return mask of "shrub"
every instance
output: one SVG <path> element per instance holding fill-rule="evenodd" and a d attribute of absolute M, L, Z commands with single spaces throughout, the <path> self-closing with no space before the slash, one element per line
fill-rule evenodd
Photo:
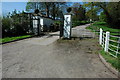
<path fill-rule="evenodd" d="M 72 21 L 72 26 L 75 27 L 81 25 L 87 24 L 91 22 L 89 21 Z"/>

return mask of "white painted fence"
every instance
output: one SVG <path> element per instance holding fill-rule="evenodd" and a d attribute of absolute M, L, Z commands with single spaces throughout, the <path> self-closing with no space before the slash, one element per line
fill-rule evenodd
<path fill-rule="evenodd" d="M 101 47 L 103 47 L 105 52 L 109 53 L 111 55 L 116 58 L 118 57 L 118 53 L 120 56 L 120 51 L 119 53 L 120 47 L 120 37 L 116 36 L 110 35 L 110 32 L 106 31 L 108 32 L 104 32 L 101 27 L 100 29 L 99 40 L 99 44 L 103 46 Z M 118 39 L 118 41 L 110 39 L 110 37 L 113 37 Z M 110 42 L 117 43 L 117 46 L 113 45 L 115 44 L 110 44 Z M 114 50 L 111 48 L 109 47 L 112 46 L 113 47 L 117 49 L 115 50 Z M 111 53 L 114 52 L 116 54 Z M 110 52 L 111 51 L 113 52 Z"/>

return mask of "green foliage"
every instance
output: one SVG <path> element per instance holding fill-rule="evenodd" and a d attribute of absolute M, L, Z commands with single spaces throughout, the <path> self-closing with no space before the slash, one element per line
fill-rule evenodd
<path fill-rule="evenodd" d="M 106 21 L 107 23 L 107 25 L 108 23 L 110 27 L 118 28 L 119 30 L 120 26 L 120 9 L 119 11 L 120 6 L 120 2 L 88 2 L 84 4 L 87 9 L 87 12 L 86 16 L 87 14 L 89 18 L 92 17 L 93 18 L 97 18 L 97 16 L 96 15 L 100 12 L 102 12 L 99 18 L 101 21 Z"/>
<path fill-rule="evenodd" d="M 61 25 L 63 25 L 63 23 L 61 21 L 57 20 L 56 21 L 55 20 L 53 24 L 54 28 L 53 31 L 58 31 L 59 30 Z"/>
<path fill-rule="evenodd" d="M 10 14 L 10 13 L 5 17 L 2 18 L 2 37 L 8 37 L 17 36 L 24 35 L 28 34 L 30 30 L 30 25 L 29 27 L 30 22 L 28 21 L 30 21 L 26 14 L 23 13 L 25 12 L 19 13 L 18 14 L 16 10 L 14 11 Z"/>
<path fill-rule="evenodd" d="M 73 27 L 79 26 L 80 25 L 80 21 L 73 21 L 72 24 Z"/>
<path fill-rule="evenodd" d="M 85 14 L 87 19 L 90 20 L 88 19 L 92 19 L 92 21 L 98 21 L 99 19 L 99 17 L 97 13 L 98 13 L 99 8 L 97 6 L 96 8 L 93 2 L 88 2 L 82 5 L 86 8 L 86 14 Z"/>
<path fill-rule="evenodd" d="M 2 24 L 3 28 L 7 31 L 10 29 L 11 23 L 12 22 L 10 18 L 3 18 L 2 20 Z"/>
<path fill-rule="evenodd" d="M 36 2 L 27 2 L 26 9 L 26 11 L 30 11 L 32 8 L 36 9 Z"/>
<path fill-rule="evenodd" d="M 81 25 L 87 24 L 91 22 L 89 21 L 72 21 L 72 26 L 75 27 Z"/>
<path fill-rule="evenodd" d="M 61 21 L 57 20 L 53 22 L 55 23 L 53 24 L 62 24 Z"/>
<path fill-rule="evenodd" d="M 49 26 L 49 31 L 53 31 L 52 32 L 60 30 L 60 27 L 63 27 L 63 23 L 61 21 L 57 20 L 55 20 L 54 23 Z"/>
<path fill-rule="evenodd" d="M 110 28 L 109 25 L 108 26 L 106 22 L 95 22 L 95 23 L 88 27 L 87 28 L 87 29 L 91 29 L 93 31 L 99 31 L 100 27 L 101 28 L 105 31 L 109 31 L 110 33 L 110 35 L 119 35 L 119 33 L 111 33 L 113 32 L 117 32 L 120 30 L 118 29 Z M 120 55 L 118 55 L 118 58 L 115 58 L 108 53 L 104 52 L 104 50 L 101 50 L 100 52 L 101 54 L 106 60 L 108 62 L 114 67 L 120 71 Z M 110 39 L 117 41 L 118 41 L 118 38 L 110 37 Z M 113 45 L 117 46 L 118 44 L 110 41 L 109 43 Z M 110 46 L 109 46 L 111 49 L 116 51 L 117 49 L 117 48 Z M 115 55 L 116 55 L 116 53 L 111 51 L 108 51 L 111 53 Z M 99 35 L 99 34 L 98 33 L 98 35 Z M 119 51 L 120 51 L 120 50 L 119 49 Z"/>
<path fill-rule="evenodd" d="M 62 7 L 65 6 L 65 2 L 28 2 L 26 8 L 27 11 L 36 10 L 34 9 L 39 9 L 40 13 L 45 16 L 48 17 L 50 17 L 54 19 L 55 20 L 57 18 L 63 18 L 63 16 Z"/>
<path fill-rule="evenodd" d="M 106 16 L 103 11 L 102 13 L 101 11 L 101 13 L 99 17 L 100 21 L 106 22 L 107 20 L 106 21 Z"/>
<path fill-rule="evenodd" d="M 108 27 L 110 26 L 105 23 L 107 22 L 95 22 L 94 24 L 88 27 L 87 28 L 87 29 L 91 29 L 93 31 L 99 31 L 100 28 L 104 29 L 102 30 L 106 32 L 107 31 L 111 32 L 110 33 L 110 35 L 120 35 L 119 33 L 119 29 L 115 29 Z M 110 41 L 109 43 L 115 46 L 118 46 L 118 44 L 114 42 L 112 42 Z M 110 37 L 111 40 L 118 41 L 118 38 L 112 37 Z M 116 51 L 117 51 L 117 48 L 112 46 L 109 46 L 110 48 Z M 109 50 L 109 52 L 110 52 L 115 55 L 116 55 L 116 53 L 112 51 Z M 119 51 L 120 51 L 120 50 L 119 49 Z"/>
<path fill-rule="evenodd" d="M 72 7 L 73 8 L 72 11 L 73 14 L 72 18 L 73 20 L 77 20 L 81 21 L 86 19 L 85 14 L 85 7 L 84 9 L 82 5 L 79 4 L 81 3 L 74 3 Z"/>
<path fill-rule="evenodd" d="M 103 11 L 106 17 L 105 18 L 108 25 L 109 23 L 110 27 L 119 28 L 120 28 L 120 9 L 119 11 L 120 6 L 120 2 L 101 2 L 99 3 L 95 3 L 96 6 L 100 7 Z"/>
<path fill-rule="evenodd" d="M 112 27 L 119 28 L 120 30 L 120 9 L 119 11 L 120 7 L 120 2 L 111 2 L 107 5 L 107 9 L 110 16 L 112 20 L 109 20 L 107 21 L 111 23 L 108 23 L 112 26 L 110 27 L 114 26 Z"/>
<path fill-rule="evenodd" d="M 119 32 L 120 30 L 120 29 L 111 28 L 106 22 L 95 22 L 95 23 L 87 28 L 94 30 L 99 31 L 100 27 L 101 28 L 105 31 L 110 31 L 113 36 L 114 35 L 118 35 L 118 33 L 112 33 L 113 32 Z"/>
<path fill-rule="evenodd" d="M 103 57 L 104 57 L 106 61 L 110 63 L 113 67 L 119 70 L 120 70 L 120 60 L 117 60 L 119 59 L 112 57 L 114 56 L 109 55 L 109 53 L 107 53 L 102 50 L 100 52 Z"/>
<path fill-rule="evenodd" d="M 9 33 L 10 33 L 10 29 L 12 28 L 11 23 L 12 22 L 10 18 L 3 18 L 2 21 L 2 33 L 3 37 Z"/>

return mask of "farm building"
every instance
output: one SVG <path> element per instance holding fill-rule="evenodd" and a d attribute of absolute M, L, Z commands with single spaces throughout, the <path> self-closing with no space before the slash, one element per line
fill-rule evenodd
<path fill-rule="evenodd" d="M 50 27 L 54 22 L 55 21 L 50 18 L 45 17 L 41 16 L 33 16 L 33 31 L 36 35 L 38 31 L 39 28 L 39 32 L 48 31 L 50 30 Z"/>

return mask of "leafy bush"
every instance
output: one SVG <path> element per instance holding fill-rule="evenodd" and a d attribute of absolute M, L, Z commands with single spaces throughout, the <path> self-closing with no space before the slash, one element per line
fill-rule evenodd
<path fill-rule="evenodd" d="M 89 21 L 72 21 L 72 26 L 75 27 L 81 25 L 87 24 L 91 22 Z"/>
<path fill-rule="evenodd" d="M 54 23 L 50 25 L 50 31 L 56 31 L 60 30 L 60 27 L 63 23 L 62 22 L 57 20 L 58 21 L 54 21 Z"/>
<path fill-rule="evenodd" d="M 2 21 L 2 36 L 5 37 L 10 37 L 15 36 L 26 35 L 29 30 L 28 23 L 29 22 L 21 22 L 23 23 L 17 22 L 13 22 L 11 18 L 3 18 Z"/>
<path fill-rule="evenodd" d="M 28 20 L 28 16 L 23 13 L 16 14 L 18 13 L 15 12 L 13 13 L 12 14 L 8 16 L 4 16 L 2 19 L 2 37 L 10 37 L 19 36 L 23 35 L 30 34 L 30 30 L 31 30 L 29 23 L 30 25 L 30 21 Z"/>

